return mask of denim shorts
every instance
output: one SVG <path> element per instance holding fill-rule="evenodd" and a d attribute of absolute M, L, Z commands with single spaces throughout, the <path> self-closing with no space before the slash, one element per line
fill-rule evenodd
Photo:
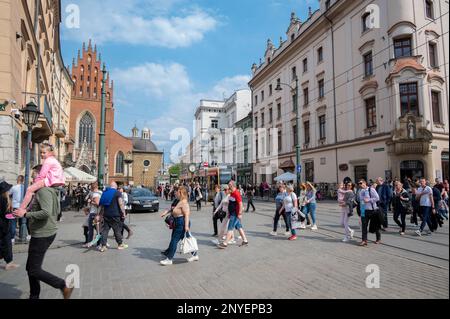
<path fill-rule="evenodd" d="M 233 215 L 231 215 L 229 221 L 228 227 L 228 231 L 233 231 L 235 229 L 241 229 L 242 227 L 242 225 L 239 218 L 237 216 Z"/>

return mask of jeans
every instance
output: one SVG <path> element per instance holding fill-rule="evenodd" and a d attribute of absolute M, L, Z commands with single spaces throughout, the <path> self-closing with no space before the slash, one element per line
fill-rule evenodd
<path fill-rule="evenodd" d="M 287 222 L 285 213 L 283 210 L 283 213 L 279 214 L 279 210 L 282 208 L 280 207 L 281 208 L 277 208 L 275 213 L 274 220 L 273 231 L 276 232 L 278 227 L 278 224 L 280 217 L 283 217 L 284 220 L 286 225 L 286 232 L 290 231 L 289 230 L 289 227 Z"/>
<path fill-rule="evenodd" d="M 341 207 L 341 225 L 345 227 L 344 228 L 346 238 L 350 238 L 351 232 L 352 231 L 350 227 L 349 226 L 349 221 L 350 217 L 347 215 L 349 215 L 349 211 L 348 207 Z"/>
<path fill-rule="evenodd" d="M 89 214 L 88 219 L 88 233 L 87 240 L 88 242 L 92 242 L 94 238 L 94 227 L 93 222 L 95 218 L 96 214 Z"/>
<path fill-rule="evenodd" d="M 316 223 L 316 203 L 310 203 L 305 206 L 306 208 L 305 212 L 306 218 L 311 212 L 311 216 L 313 225 L 317 224 Z"/>
<path fill-rule="evenodd" d="M 394 220 L 399 227 L 401 228 L 402 232 L 405 232 L 406 226 L 406 213 L 405 209 L 396 209 L 398 210 L 394 210 Z M 400 216 L 400 221 L 399 219 Z"/>
<path fill-rule="evenodd" d="M 427 225 L 428 225 L 430 231 L 432 231 L 433 228 L 431 222 L 431 207 L 427 206 L 420 206 L 420 207 L 422 214 L 422 222 L 420 228 L 421 233 L 424 229 L 426 224 Z"/>
<path fill-rule="evenodd" d="M 49 237 L 43 238 L 36 238 L 32 237 L 29 244 L 28 257 L 27 261 L 26 268 L 28 274 L 30 286 L 30 299 L 39 299 L 40 291 L 40 281 L 41 281 L 53 287 L 61 290 L 65 288 L 66 286 L 65 280 L 57 277 L 43 270 L 42 266 L 45 255 L 48 249 L 54 240 L 57 234 Z"/>
<path fill-rule="evenodd" d="M 287 229 L 288 227 L 291 231 L 291 234 L 295 236 L 296 234 L 296 230 L 292 227 L 291 212 L 285 212 L 285 217 L 286 219 L 285 220 L 287 225 Z"/>
<path fill-rule="evenodd" d="M 175 255 L 178 243 L 180 241 L 184 238 L 186 234 L 185 231 L 185 220 L 184 216 L 179 217 L 175 218 L 173 231 L 172 232 L 171 240 L 169 246 L 169 247 L 166 251 L 167 253 L 165 254 L 169 260 L 173 259 Z M 192 253 L 193 256 L 197 255 L 197 251 Z"/>
<path fill-rule="evenodd" d="M 248 199 L 248 203 L 246 211 L 247 212 L 249 211 L 250 207 L 251 206 L 254 212 L 256 210 L 254 204 L 253 205 L 253 201 L 252 199 Z"/>
<path fill-rule="evenodd" d="M 196 203 L 197 207 L 197 211 L 200 210 L 201 210 L 201 200 L 197 200 Z"/>
<path fill-rule="evenodd" d="M 216 236 L 218 233 L 218 220 L 220 220 L 222 224 L 223 220 L 223 218 L 218 218 L 217 214 L 214 214 L 213 212 L 213 218 L 212 216 L 213 221 L 214 233 Z"/>
<path fill-rule="evenodd" d="M 228 228 L 228 232 L 232 231 L 235 229 L 237 229 L 238 230 L 243 228 L 240 219 L 235 215 L 230 215 L 229 219 Z"/>
<path fill-rule="evenodd" d="M 7 264 L 13 261 L 12 242 L 11 243 L 10 230 L 10 224 L 9 220 L 0 220 L 0 254 Z"/>
<path fill-rule="evenodd" d="M 361 217 L 362 225 L 362 241 L 367 241 L 368 235 L 368 228 L 370 219 L 376 214 L 373 210 L 365 210 L 365 217 Z M 380 229 L 377 229 L 375 235 L 376 233 L 376 239 L 377 241 L 381 240 L 381 236 Z"/>
<path fill-rule="evenodd" d="M 382 226 L 385 228 L 388 228 L 388 222 L 387 205 L 385 204 L 380 202 L 379 207 L 379 208 L 383 213 L 384 217 L 384 221 Z"/>
<path fill-rule="evenodd" d="M 11 220 L 10 221 L 10 237 L 11 239 L 15 239 L 16 235 L 16 230 L 17 220 L 16 218 Z"/>
<path fill-rule="evenodd" d="M 121 232 L 122 230 L 122 222 L 119 217 L 108 217 L 104 216 L 104 220 L 102 232 L 101 237 L 102 235 L 102 246 L 106 246 L 109 231 L 112 227 L 114 233 L 115 239 L 118 245 L 121 245 L 123 241 Z"/>

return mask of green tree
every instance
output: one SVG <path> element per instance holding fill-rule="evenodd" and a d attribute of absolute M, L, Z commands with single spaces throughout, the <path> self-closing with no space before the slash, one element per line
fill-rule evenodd
<path fill-rule="evenodd" d="M 172 177 L 172 175 L 177 175 L 175 176 L 179 177 L 181 173 L 181 164 L 176 164 L 169 168 L 169 173 Z"/>

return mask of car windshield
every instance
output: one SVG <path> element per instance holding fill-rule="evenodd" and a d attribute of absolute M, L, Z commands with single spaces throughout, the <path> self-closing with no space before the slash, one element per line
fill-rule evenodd
<path fill-rule="evenodd" d="M 155 195 L 149 190 L 147 189 L 134 189 L 133 191 L 132 189 L 131 195 L 135 197 L 150 197 Z"/>

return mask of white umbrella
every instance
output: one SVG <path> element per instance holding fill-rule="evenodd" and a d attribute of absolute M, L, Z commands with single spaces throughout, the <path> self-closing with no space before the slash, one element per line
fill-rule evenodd
<path fill-rule="evenodd" d="M 295 174 L 288 172 L 287 172 L 275 178 L 275 181 L 279 182 L 283 181 L 284 182 L 289 181 L 293 181 L 297 179 L 297 176 Z"/>
<path fill-rule="evenodd" d="M 65 169 L 64 168 L 64 173 L 66 181 L 66 182 L 85 183 L 91 183 L 97 181 L 96 177 L 89 174 L 74 167 L 70 167 Z"/>

